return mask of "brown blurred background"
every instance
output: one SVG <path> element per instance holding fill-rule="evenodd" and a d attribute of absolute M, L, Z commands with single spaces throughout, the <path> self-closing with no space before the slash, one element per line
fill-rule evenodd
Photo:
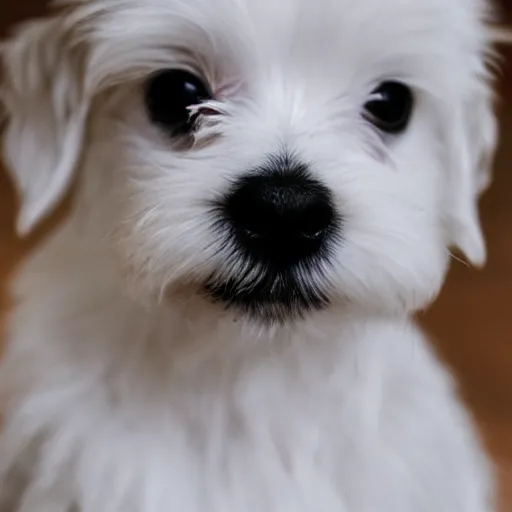
<path fill-rule="evenodd" d="M 491 190 L 482 201 L 483 218 L 489 246 L 489 262 L 484 271 L 475 271 L 455 261 L 447 284 L 439 300 L 423 320 L 426 327 L 434 336 L 442 355 L 460 379 L 463 391 L 478 420 L 490 450 L 499 468 L 501 480 L 502 511 L 512 512 L 512 51 L 508 51 L 501 83 L 502 97 L 501 113 L 502 125 L 502 141 L 497 162 L 495 181 Z M 15 206 L 11 188 L 5 175 L 0 168 L 0 291 L 4 291 L 7 277 L 15 264 L 37 241 L 22 242 L 16 239 L 12 229 Z M 13 22 L 43 12 L 47 0 L 3 0 L 0 9 L 0 38 Z M 508 19 L 512 21 L 512 0 L 502 0 Z M 0 313 L 8 308 L 5 292 L 0 301 Z"/>

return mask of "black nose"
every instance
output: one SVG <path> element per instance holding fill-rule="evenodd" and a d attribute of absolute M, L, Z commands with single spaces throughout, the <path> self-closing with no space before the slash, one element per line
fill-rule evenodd
<path fill-rule="evenodd" d="M 306 168 L 301 166 L 294 168 L 280 168 L 243 177 L 235 184 L 224 205 L 224 211 L 235 233 L 237 241 L 253 257 L 260 261 L 280 265 L 288 265 L 295 264 L 317 255 L 327 248 L 327 242 L 336 232 L 337 218 L 329 190 L 321 183 L 310 176 Z"/>

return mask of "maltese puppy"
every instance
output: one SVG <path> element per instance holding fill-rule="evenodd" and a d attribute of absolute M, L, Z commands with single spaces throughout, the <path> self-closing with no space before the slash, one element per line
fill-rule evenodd
<path fill-rule="evenodd" d="M 492 106 L 493 12 L 483 0 L 73 0 L 59 4 L 51 17 L 26 24 L 1 47 L 4 75 L 0 93 L 5 115 L 2 151 L 20 198 L 18 233 L 26 235 L 69 193 L 73 208 L 65 221 L 21 268 L 12 285 L 16 303 L 7 327 L 7 345 L 0 372 L 4 419 L 0 445 L 1 512 L 488 512 L 494 510 L 494 478 L 471 419 L 457 395 L 454 383 L 411 318 L 435 298 L 445 277 L 452 249 L 458 249 L 475 265 L 484 264 L 485 250 L 477 210 L 478 196 L 488 185 L 497 132 Z"/>

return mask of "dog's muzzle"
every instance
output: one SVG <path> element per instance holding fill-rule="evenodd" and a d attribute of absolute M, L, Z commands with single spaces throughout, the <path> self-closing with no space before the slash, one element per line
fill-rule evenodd
<path fill-rule="evenodd" d="M 321 250 L 332 233 L 335 220 L 335 213 L 328 189 L 299 170 L 281 172 L 277 170 L 269 173 L 251 175 L 241 179 L 227 197 L 224 206 L 227 218 L 241 248 L 253 260 L 284 269 L 315 257 Z"/>
<path fill-rule="evenodd" d="M 270 165 L 242 177 L 232 185 L 228 193 L 215 203 L 216 226 L 228 251 L 227 261 L 232 269 L 227 279 L 215 275 L 210 278 L 205 288 L 209 296 L 259 318 L 284 321 L 292 316 L 302 315 L 309 310 L 323 308 L 328 302 L 322 277 L 331 257 L 333 248 L 340 234 L 341 222 L 328 188 L 310 175 L 307 166 L 289 163 L 289 159 L 271 161 Z"/>

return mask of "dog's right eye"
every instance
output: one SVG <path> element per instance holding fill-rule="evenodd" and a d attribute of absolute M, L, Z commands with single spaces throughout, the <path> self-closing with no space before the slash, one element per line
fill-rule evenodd
<path fill-rule="evenodd" d="M 196 116 L 191 112 L 191 108 L 212 98 L 208 88 L 199 77 L 185 70 L 176 69 L 174 70 L 163 70 L 150 77 L 145 87 L 145 103 L 149 118 L 152 122 L 166 130 L 171 136 L 185 135 L 193 131 Z"/>
<path fill-rule="evenodd" d="M 369 100 L 365 106 L 365 117 L 374 125 L 384 132 L 391 134 L 398 134 L 402 132 L 407 128 L 412 112 L 414 99 L 411 89 L 402 83 L 393 81 L 386 81 L 374 90 Z"/>

